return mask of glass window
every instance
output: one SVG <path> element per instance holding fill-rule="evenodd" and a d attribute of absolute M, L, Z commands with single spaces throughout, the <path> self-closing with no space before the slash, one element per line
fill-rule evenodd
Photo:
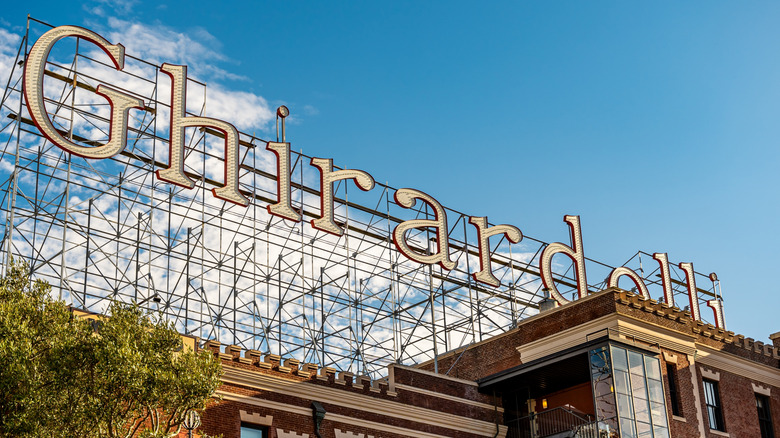
<path fill-rule="evenodd" d="M 618 426 L 614 388 L 610 351 L 607 347 L 600 347 L 590 351 L 591 380 L 594 397 L 596 417 L 599 422 L 599 429 L 618 431 Z"/>
<path fill-rule="evenodd" d="M 625 371 L 617 370 L 616 368 L 614 377 L 615 381 L 615 389 L 618 394 L 630 394 L 630 387 L 628 382 L 629 378 L 629 374 Z"/>
<path fill-rule="evenodd" d="M 646 399 L 634 397 L 635 416 L 638 421 L 645 422 L 649 423 L 650 419 L 650 415 L 648 402 Z"/>
<path fill-rule="evenodd" d="M 614 384 L 621 436 L 635 438 L 669 438 L 668 422 L 665 404 L 660 362 L 656 357 L 620 347 L 611 346 L 610 350 L 612 358 Z"/>
<path fill-rule="evenodd" d="M 663 388 L 661 381 L 652 380 L 648 380 L 648 385 L 649 399 L 654 402 L 658 402 L 663 403 L 664 399 Z"/>
<path fill-rule="evenodd" d="M 660 365 L 659 361 L 654 358 L 649 356 L 645 356 L 645 364 L 646 374 L 648 379 L 661 380 Z"/>
<path fill-rule="evenodd" d="M 662 427 L 655 427 L 654 430 L 654 434 L 655 438 L 670 438 L 668 428 Z"/>
<path fill-rule="evenodd" d="M 613 364 L 615 370 L 619 370 L 628 371 L 628 362 L 626 354 L 626 350 L 621 348 L 613 348 Z"/>
<path fill-rule="evenodd" d="M 721 431 L 725 431 L 725 426 L 723 421 L 721 404 L 719 394 L 718 382 L 704 379 L 703 381 L 705 397 L 705 403 L 706 403 L 710 429 Z"/>
<path fill-rule="evenodd" d="M 242 424 L 240 430 L 240 438 L 262 438 L 267 437 L 266 433 L 264 428 L 254 425 Z"/>
<path fill-rule="evenodd" d="M 761 438 L 774 438 L 773 428 L 771 414 L 769 398 L 767 396 L 760 394 L 756 394 L 756 402 L 758 413 L 759 424 L 761 433 Z"/>
<path fill-rule="evenodd" d="M 632 393 L 635 398 L 647 399 L 646 382 L 644 375 L 631 374 L 631 381 Z"/>
<path fill-rule="evenodd" d="M 636 438 L 637 436 L 636 427 L 634 421 L 629 419 L 621 418 L 620 423 L 621 437 L 626 438 Z"/>
<path fill-rule="evenodd" d="M 665 407 L 663 403 L 657 403 L 651 402 L 651 406 L 652 420 L 653 424 L 659 426 L 664 426 L 669 423 L 667 423 L 667 416 L 666 418 L 667 413 Z"/>
<path fill-rule="evenodd" d="M 637 438 L 652 438 L 653 434 L 651 424 L 639 421 L 637 423 Z"/>
<path fill-rule="evenodd" d="M 634 419 L 633 404 L 631 400 L 629 395 L 617 394 L 618 408 L 619 417 L 629 419 Z"/>
<path fill-rule="evenodd" d="M 629 351 L 628 353 L 630 372 L 636 375 L 644 375 L 643 356 L 642 354 L 634 351 Z"/>

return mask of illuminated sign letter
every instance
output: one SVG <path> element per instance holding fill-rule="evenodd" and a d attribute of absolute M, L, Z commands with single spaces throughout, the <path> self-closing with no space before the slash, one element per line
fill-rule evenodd
<path fill-rule="evenodd" d="M 654 253 L 652 257 L 660 263 L 660 273 L 662 281 L 665 301 L 668 306 L 675 306 L 673 291 L 671 284 L 671 279 L 667 253 Z"/>
<path fill-rule="evenodd" d="M 74 26 L 61 26 L 50 30 L 40 37 L 32 47 L 25 63 L 23 83 L 26 105 L 34 123 L 45 137 L 55 145 L 72 154 L 86 158 L 97 159 L 109 158 L 121 152 L 126 147 L 126 143 L 129 109 L 134 108 L 143 109 L 143 101 L 125 93 L 103 85 L 97 86 L 96 93 L 106 98 L 111 106 L 111 115 L 108 142 L 102 146 L 90 147 L 78 145 L 63 137 L 53 125 L 46 111 L 44 100 L 43 83 L 46 61 L 54 44 L 62 38 L 73 36 L 87 40 L 95 44 L 109 56 L 117 70 L 124 69 L 124 48 L 121 44 L 113 45 L 92 31 Z"/>
<path fill-rule="evenodd" d="M 449 252 L 446 212 L 439 202 L 432 197 L 418 190 L 404 188 L 396 191 L 394 197 L 396 203 L 405 208 L 413 208 L 417 199 L 421 199 L 433 208 L 435 217 L 433 220 L 423 219 L 407 220 L 397 225 L 393 232 L 393 240 L 398 250 L 408 258 L 414 261 L 424 264 L 433 264 L 438 262 L 443 269 L 450 270 L 456 267 L 456 262 L 450 259 Z M 421 254 L 411 249 L 406 240 L 406 232 L 412 229 L 430 227 L 436 228 L 437 251 L 433 254 Z M 427 248 L 428 241 L 424 242 Z"/>
<path fill-rule="evenodd" d="M 301 215 L 292 208 L 291 203 L 290 153 L 290 143 L 268 142 L 266 148 L 274 153 L 277 157 L 277 203 L 267 206 L 267 209 L 270 214 L 297 222 L 301 221 Z"/>
<path fill-rule="evenodd" d="M 339 236 L 343 235 L 343 229 L 336 224 L 334 220 L 334 209 L 333 184 L 335 181 L 352 179 L 361 190 L 366 191 L 373 189 L 375 182 L 373 178 L 366 172 L 359 170 L 349 170 L 345 169 L 337 171 L 333 171 L 333 164 L 332 159 L 312 158 L 310 163 L 321 171 L 320 186 L 321 212 L 320 217 L 311 221 L 312 227 Z"/>
<path fill-rule="evenodd" d="M 497 225 L 492 227 L 488 227 L 487 217 L 470 217 L 469 222 L 474 225 L 477 229 L 479 244 L 480 271 L 472 275 L 475 280 L 495 287 L 500 286 L 500 281 L 493 275 L 492 271 L 490 254 L 489 239 L 491 236 L 504 234 L 511 243 L 515 244 L 521 241 L 523 237 L 522 233 L 517 227 L 510 225 Z"/>
<path fill-rule="evenodd" d="M 715 323 L 716 327 L 722 329 L 726 330 L 724 315 L 723 302 L 717 294 L 716 292 L 716 299 L 710 300 L 707 301 L 707 305 L 713 310 L 715 318 Z M 717 287 L 719 286 L 717 274 L 713 272 L 709 275 L 709 279 L 713 282 L 713 291 L 717 291 Z"/>
<path fill-rule="evenodd" d="M 725 329 L 725 322 L 723 312 L 723 303 L 720 299 L 707 300 L 707 305 L 713 310 L 715 318 L 715 324 L 717 328 Z"/>
<path fill-rule="evenodd" d="M 184 173 L 185 128 L 198 127 L 209 127 L 222 132 L 225 138 L 224 146 L 225 152 L 224 179 L 225 186 L 211 190 L 215 197 L 243 206 L 248 206 L 248 200 L 239 190 L 239 135 L 237 129 L 230 123 L 212 118 L 192 116 L 186 116 L 186 89 L 187 67 L 182 65 L 173 65 L 165 63 L 160 70 L 171 78 L 171 107 L 170 114 L 169 165 L 167 169 L 157 171 L 158 179 L 190 189 L 194 186 L 194 181 Z"/>
<path fill-rule="evenodd" d="M 634 283 L 637 287 L 643 297 L 650 300 L 650 295 L 648 290 L 644 282 L 638 274 L 634 271 L 626 267 L 618 267 L 613 270 L 610 275 L 608 281 L 608 287 L 618 287 L 618 283 L 619 277 L 624 276 L 628 276 Z"/>
<path fill-rule="evenodd" d="M 698 297 L 695 279 L 695 275 L 692 263 L 679 263 L 678 267 L 685 272 L 687 282 L 691 315 L 694 320 L 701 320 L 700 315 Z"/>
<path fill-rule="evenodd" d="M 573 248 L 561 243 L 553 243 L 546 246 L 541 255 L 540 260 L 540 273 L 545 287 L 549 289 L 553 298 L 561 305 L 570 302 L 560 294 L 555 285 L 552 274 L 552 259 L 554 255 L 560 253 L 569 257 L 574 263 L 576 271 L 578 291 L 578 297 L 581 298 L 587 294 L 587 285 L 585 263 L 582 245 L 582 240 L 579 216 L 566 215 L 563 220 L 570 226 L 570 236 Z"/>

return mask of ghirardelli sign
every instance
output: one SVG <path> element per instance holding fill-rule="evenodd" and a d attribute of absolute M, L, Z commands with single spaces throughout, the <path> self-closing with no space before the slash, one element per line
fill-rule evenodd
<path fill-rule="evenodd" d="M 144 101 L 135 96 L 102 84 L 95 89 L 111 106 L 108 142 L 99 146 L 85 146 L 77 144 L 66 138 L 55 128 L 45 108 L 43 86 L 46 62 L 53 46 L 62 38 L 75 37 L 91 42 L 108 55 L 117 71 L 124 68 L 125 51 L 121 44 L 113 44 L 94 32 L 77 26 L 61 26 L 50 30 L 40 37 L 31 49 L 25 64 L 23 83 L 26 104 L 34 124 L 49 141 L 67 152 L 89 159 L 108 159 L 122 152 L 127 145 L 128 121 L 130 111 L 145 111 Z M 183 171 L 186 154 L 185 133 L 186 128 L 206 128 L 220 132 L 223 139 L 224 167 L 222 186 L 211 191 L 216 198 L 245 207 L 249 205 L 250 199 L 239 189 L 239 132 L 231 122 L 213 118 L 187 115 L 185 110 L 187 99 L 187 66 L 164 63 L 159 69 L 171 79 L 171 95 L 167 167 L 156 171 L 157 180 L 190 189 L 195 186 L 195 181 Z M 392 239 L 397 250 L 410 260 L 426 265 L 439 264 L 444 270 L 451 270 L 457 266 L 450 253 L 446 210 L 433 196 L 412 188 L 403 188 L 395 191 L 394 202 L 402 208 L 413 208 L 417 202 L 423 203 L 434 212 L 433 219 L 414 219 L 401 222 L 392 230 Z M 312 158 L 310 164 L 320 172 L 320 214 L 310 222 L 313 228 L 338 236 L 344 234 L 344 228 L 334 220 L 334 185 L 340 181 L 352 181 L 360 190 L 369 191 L 375 187 L 375 180 L 367 171 L 350 169 L 334 170 L 332 158 Z M 553 256 L 560 254 L 568 257 L 574 264 L 578 293 L 580 298 L 588 293 L 584 250 L 579 216 L 567 216 L 563 217 L 570 230 L 570 244 L 554 243 L 545 246 L 539 260 L 539 275 L 552 296 L 560 305 L 569 302 L 558 290 L 552 274 Z M 471 273 L 475 281 L 496 287 L 500 284 L 492 270 L 489 241 L 491 237 L 502 236 L 515 245 L 524 238 L 518 227 L 506 224 L 489 226 L 487 217 L 469 217 L 469 223 L 476 228 L 478 239 L 479 270 Z M 265 148 L 276 156 L 277 176 L 276 202 L 265 206 L 270 214 L 295 222 L 303 221 L 302 215 L 293 208 L 291 201 L 290 158 L 290 143 L 268 141 Z M 694 319 L 701 320 L 693 263 L 681 263 L 677 266 L 685 273 L 691 314 Z M 667 253 L 656 253 L 652 256 L 658 264 L 666 305 L 675 305 Z M 638 292 L 646 298 L 650 298 L 645 282 L 635 271 L 626 267 L 618 267 L 611 272 L 607 281 L 609 287 L 616 287 L 620 277 L 626 276 L 635 284 Z M 435 233 L 435 249 L 425 253 L 414 249 L 407 239 L 409 230 L 428 229 Z M 722 300 L 714 299 L 706 302 L 713 309 L 716 326 L 724 328 Z"/>

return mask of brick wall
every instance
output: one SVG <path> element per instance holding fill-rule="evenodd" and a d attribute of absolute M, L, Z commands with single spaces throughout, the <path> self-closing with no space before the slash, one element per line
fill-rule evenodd
<path fill-rule="evenodd" d="M 700 380 L 704 378 L 702 370 L 717 373 L 717 378 L 725 428 L 725 432 L 734 437 L 760 437 L 759 421 L 756 405 L 756 395 L 753 384 L 770 389 L 770 407 L 772 411 L 773 425 L 775 436 L 779 436 L 778 419 L 780 419 L 780 388 L 770 387 L 763 383 L 752 380 L 745 377 L 708 366 L 697 366 L 697 373 Z M 703 412 L 703 418 L 707 437 L 713 438 L 723 436 L 712 432 L 709 428 L 704 396 L 703 384 L 699 389 Z"/>
<path fill-rule="evenodd" d="M 516 347 L 572 328 L 616 311 L 616 302 L 605 294 L 594 294 L 569 305 L 521 321 L 518 327 L 506 333 L 464 348 L 458 349 L 438 357 L 438 368 L 441 373 L 447 373 L 451 376 L 471 380 L 477 380 L 521 364 Z M 435 367 L 432 360 L 419 365 L 421 369 L 432 371 Z"/>
<path fill-rule="evenodd" d="M 389 401 L 402 406 L 428 410 L 468 420 L 477 419 L 490 426 L 503 421 L 499 397 L 480 393 L 475 381 L 522 364 L 517 347 L 557 334 L 577 329 L 583 324 L 613 314 L 646 323 L 653 327 L 668 337 L 673 332 L 680 338 L 679 343 L 726 353 L 732 357 L 753 362 L 764 371 L 780 368 L 780 352 L 777 343 L 765 344 L 692 320 L 689 313 L 619 290 L 609 290 L 527 319 L 511 332 L 441 355 L 438 359 L 438 370 L 443 376 L 435 375 L 433 360 L 417 367 L 390 366 L 387 378 L 380 382 L 359 381 L 356 377 L 271 356 L 261 359 L 230 347 L 222 351 L 220 345 L 210 344 L 209 348 L 222 359 L 225 366 L 257 373 L 299 385 L 309 385 L 313 388 L 328 388 L 363 397 L 364 406 L 347 408 L 336 402 L 322 402 L 328 413 L 322 425 L 321 435 L 328 438 L 390 438 L 411 435 L 397 430 L 413 430 L 419 433 L 453 437 L 473 438 L 481 434 L 449 429 L 446 425 L 422 419 L 413 420 L 378 412 L 375 408 L 378 404 Z M 277 429 L 314 437 L 314 424 L 311 413 L 311 397 L 297 396 L 246 386 L 225 383 L 221 390 L 250 397 L 255 403 L 228 400 L 210 408 L 204 417 L 203 428 L 210 433 L 223 434 L 225 438 L 239 438 L 240 410 L 274 418 L 268 436 L 277 437 Z M 702 364 L 695 361 L 692 346 L 686 352 L 663 347 L 661 357 L 671 437 L 692 438 L 701 436 L 714 437 L 723 436 L 709 431 L 702 381 Z M 718 374 L 726 430 L 731 437 L 760 437 L 753 385 L 767 385 L 724 370 L 710 369 Z M 681 416 L 673 417 L 669 402 L 669 380 L 666 363 L 671 363 L 676 371 L 682 411 Z M 780 388 L 772 386 L 770 398 L 776 436 L 780 436 Z M 400 428 L 392 432 L 371 428 L 371 423 Z M 287 410 L 263 405 L 264 400 L 277 406 L 288 406 Z"/>
<path fill-rule="evenodd" d="M 697 418 L 697 401 L 694 390 L 694 384 L 691 377 L 690 363 L 687 356 L 678 352 L 665 349 L 665 353 L 674 355 L 676 359 L 676 363 L 666 361 L 663 354 L 661 359 L 662 363 L 662 372 L 664 381 L 667 410 L 667 416 L 669 423 L 671 436 L 677 438 L 700 438 L 699 425 Z M 671 364 L 676 371 L 677 375 L 678 390 L 680 397 L 681 416 L 674 419 L 669 401 L 671 397 L 670 392 L 669 376 L 667 373 L 667 364 Z"/>
<path fill-rule="evenodd" d="M 496 407 L 493 397 L 479 392 L 476 383 L 436 375 L 426 371 L 398 365 L 391 365 L 386 379 L 374 381 L 327 369 L 312 372 L 311 367 L 271 355 L 262 359 L 254 352 L 242 352 L 234 346 L 226 346 L 223 351 L 219 344 L 210 341 L 206 347 L 221 359 L 226 372 L 219 390 L 225 399 L 208 408 L 203 417 L 202 431 L 211 434 L 222 434 L 224 438 L 240 438 L 241 412 L 262 419 L 271 418 L 268 428 L 269 437 L 305 436 L 314 437 L 315 427 L 312 410 L 312 401 L 318 401 L 327 412 L 320 428 L 321 437 L 327 438 L 350 437 L 394 438 L 431 435 L 464 438 L 492 435 L 495 431 L 495 423 L 501 420 L 500 408 Z M 411 418 L 395 414 L 394 410 L 410 409 L 419 411 L 426 410 L 432 412 L 429 418 Z M 482 434 L 462 430 L 471 419 L 481 420 Z M 433 420 L 440 415 L 446 416 L 450 423 Z"/>

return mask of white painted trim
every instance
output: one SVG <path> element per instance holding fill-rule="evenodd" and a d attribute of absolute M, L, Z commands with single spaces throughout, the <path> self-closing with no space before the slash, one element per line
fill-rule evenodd
<path fill-rule="evenodd" d="M 270 415 L 262 416 L 256 413 L 249 413 L 244 410 L 240 410 L 240 418 L 242 423 L 248 423 L 271 427 L 273 420 L 273 416 Z"/>
<path fill-rule="evenodd" d="M 527 324 L 531 324 L 537 320 L 548 316 L 563 309 L 568 309 L 573 305 L 582 303 L 587 300 L 594 299 L 606 291 L 602 291 L 589 294 L 585 297 L 578 299 L 545 312 L 537 314 L 519 321 L 518 325 L 516 328 L 472 344 L 465 347 L 453 349 L 443 353 L 438 356 L 438 361 L 448 357 L 460 355 L 464 349 L 471 349 L 484 344 L 495 342 L 503 337 L 510 336 L 524 329 Z M 432 364 L 434 360 L 428 360 L 417 365 L 421 367 Z"/>
<path fill-rule="evenodd" d="M 714 381 L 719 381 L 720 379 L 720 373 L 718 372 L 713 371 L 703 367 L 700 367 L 701 373 L 703 378 L 706 379 Z"/>
<path fill-rule="evenodd" d="M 618 329 L 622 335 L 627 335 L 632 336 L 639 340 L 652 344 L 657 344 L 661 347 L 681 353 L 691 355 L 696 351 L 695 336 L 689 335 L 636 318 L 621 314 L 618 323 Z"/>
<path fill-rule="evenodd" d="M 465 399 L 458 397 L 440 393 L 407 385 L 403 384 L 396 384 L 395 388 L 410 392 L 414 392 L 444 399 L 459 403 L 466 404 L 490 410 L 496 410 L 500 413 L 504 412 L 504 408 L 488 404 Z"/>
<path fill-rule="evenodd" d="M 767 396 L 767 397 L 771 397 L 771 387 L 768 386 L 766 387 L 759 385 L 754 384 L 756 383 L 751 382 L 751 385 L 753 389 L 754 393 L 756 393 Z"/>
<path fill-rule="evenodd" d="M 521 359 L 522 363 L 528 363 L 533 361 L 567 349 L 580 345 L 586 341 L 587 335 L 597 332 L 616 327 L 619 314 L 612 313 L 590 321 L 570 329 L 559 332 L 516 347 Z"/>
<path fill-rule="evenodd" d="M 403 436 L 425 438 L 447 438 L 446 436 L 423 432 L 418 431 L 405 428 L 378 423 L 347 416 L 336 414 L 326 413 L 326 419 L 331 421 L 363 428 L 375 430 L 399 435 Z M 488 435 L 481 434 L 481 435 L 488 436 Z"/>
<path fill-rule="evenodd" d="M 307 433 L 299 434 L 294 431 L 285 431 L 279 428 L 276 429 L 277 438 L 307 438 L 310 436 Z"/>
<path fill-rule="evenodd" d="M 224 373 L 222 380 L 225 383 L 239 385 L 255 389 L 283 394 L 304 399 L 318 401 L 361 411 L 430 425 L 463 432 L 492 437 L 495 433 L 495 423 L 474 419 L 429 409 L 412 406 L 393 401 L 371 397 L 341 389 L 325 387 L 304 382 L 289 380 L 260 373 L 232 367 L 223 367 Z M 255 398 L 218 391 L 218 394 L 230 394 L 232 398 L 239 397 L 248 400 L 260 400 Z M 297 408 L 302 415 L 311 416 L 311 411 L 304 408 Z M 263 399 L 262 404 L 271 403 Z"/>
<path fill-rule="evenodd" d="M 696 417 L 701 437 L 705 437 L 705 429 L 702 410 L 701 401 L 699 395 L 699 388 L 698 381 L 699 379 L 695 368 L 695 364 L 693 360 L 691 360 L 688 367 L 691 375 L 691 380 L 693 388 L 694 402 L 696 409 Z"/>
<path fill-rule="evenodd" d="M 615 330 L 616 340 L 626 342 L 634 339 L 650 345 L 655 345 L 684 354 L 693 354 L 696 350 L 695 336 L 689 335 L 630 316 L 617 313 L 612 313 L 569 329 L 516 347 L 521 357 L 522 363 L 527 363 L 560 351 L 580 345 L 586 341 L 587 336 L 603 331 L 607 334 L 609 329 Z M 611 337 L 615 336 L 610 332 Z"/>
<path fill-rule="evenodd" d="M 697 359 L 701 364 L 728 372 L 733 374 L 740 375 L 752 380 L 775 387 L 780 387 L 780 369 L 772 367 L 731 354 L 724 352 L 703 344 L 698 344 L 699 353 Z"/>
<path fill-rule="evenodd" d="M 412 372 L 423 374 L 442 379 L 453 381 L 458 383 L 477 387 L 479 386 L 475 381 L 458 378 L 439 373 L 434 372 L 418 368 L 397 364 L 388 364 L 388 369 L 392 371 L 393 368 L 396 368 L 408 370 Z"/>
<path fill-rule="evenodd" d="M 336 438 L 362 438 L 366 437 L 366 435 L 362 433 L 354 433 L 350 431 L 343 431 L 337 428 L 333 430 Z M 374 436 L 372 435 L 368 435 L 368 438 L 374 438 Z"/>
<path fill-rule="evenodd" d="M 309 417 L 312 415 L 311 409 L 304 408 L 296 406 L 252 397 L 233 393 L 217 389 L 216 394 L 222 397 L 223 400 L 238 402 L 264 408 L 272 409 L 292 413 Z"/>
<path fill-rule="evenodd" d="M 326 419 L 332 421 L 370 429 L 382 431 L 403 436 L 419 438 L 450 438 L 447 436 L 427 433 L 389 425 L 377 423 L 352 417 L 342 415 L 327 413 Z M 493 437 L 496 433 L 496 425 L 491 422 L 491 428 L 480 432 L 471 432 L 477 435 L 488 437 Z M 499 433 L 497 438 L 504 438 L 508 430 L 507 426 L 499 426 Z"/>
<path fill-rule="evenodd" d="M 427 433 L 400 427 L 369 421 L 332 413 L 326 413 L 325 419 L 336 422 L 390 433 L 405 436 L 421 438 L 447 438 L 449 436 Z M 220 390 L 216 393 L 222 396 L 224 400 L 233 401 L 271 409 L 294 413 L 308 417 L 311 416 L 311 411 L 305 408 L 252 397 L 244 395 L 240 395 Z M 495 424 L 489 423 L 493 429 L 486 430 L 476 434 L 481 436 L 492 437 L 495 433 Z M 507 431 L 507 426 L 499 426 L 499 437 L 504 437 Z"/>

